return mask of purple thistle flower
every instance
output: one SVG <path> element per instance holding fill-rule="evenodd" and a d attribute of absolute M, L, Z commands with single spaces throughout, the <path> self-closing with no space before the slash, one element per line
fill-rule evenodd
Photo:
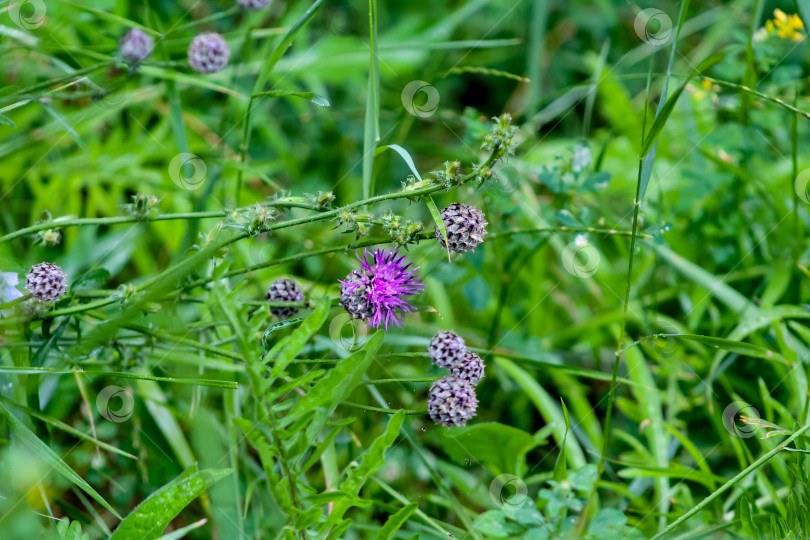
<path fill-rule="evenodd" d="M 343 280 L 339 280 L 342 286 L 341 295 L 341 304 L 353 318 L 368 320 L 368 325 L 374 328 L 384 327 L 387 332 L 390 324 L 401 327 L 404 314 L 416 311 L 415 307 L 410 304 L 407 297 L 419 294 L 425 288 L 417 272 L 418 267 L 411 268 L 413 263 L 405 263 L 406 255 L 399 256 L 398 250 L 377 250 L 373 252 L 364 249 L 363 256 L 356 254 L 362 268 L 353 271 Z"/>

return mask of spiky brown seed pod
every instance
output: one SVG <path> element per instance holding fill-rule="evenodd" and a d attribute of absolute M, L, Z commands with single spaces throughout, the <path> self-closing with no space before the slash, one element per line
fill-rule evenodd
<path fill-rule="evenodd" d="M 460 253 L 472 251 L 480 244 L 487 233 L 485 228 L 488 223 L 483 212 L 474 206 L 461 203 L 452 203 L 441 211 L 441 216 L 445 226 L 447 237 L 446 245 L 437 224 L 435 228 L 436 237 L 443 249 L 448 249 L 448 243 L 450 252 Z"/>
<path fill-rule="evenodd" d="M 35 299 L 45 302 L 52 302 L 58 299 L 65 293 L 67 286 L 67 277 L 60 267 L 51 263 L 43 262 L 32 267 L 26 276 L 26 288 Z"/>
<path fill-rule="evenodd" d="M 244 8 L 249 10 L 256 11 L 260 10 L 264 8 L 270 4 L 271 0 L 237 0 L 238 5 Z"/>
<path fill-rule="evenodd" d="M 428 347 L 428 351 L 432 361 L 436 366 L 447 369 L 451 369 L 463 360 L 466 350 L 465 341 L 459 336 L 451 331 L 440 331 L 432 338 Z"/>
<path fill-rule="evenodd" d="M 230 55 L 230 51 L 226 42 L 222 36 L 215 32 L 205 32 L 196 36 L 192 41 L 188 50 L 188 61 L 191 68 L 198 72 L 208 74 L 220 71 L 226 66 Z"/>
<path fill-rule="evenodd" d="M 470 351 L 466 351 L 464 357 L 454 366 L 450 370 L 451 376 L 467 382 L 475 387 L 484 377 L 485 365 L 479 355 Z"/>
<path fill-rule="evenodd" d="M 369 293 L 367 284 L 372 278 L 371 272 L 365 269 L 353 270 L 342 282 L 340 301 L 341 305 L 349 314 L 353 318 L 367 321 L 374 315 L 374 310 L 369 301 Z"/>
<path fill-rule="evenodd" d="M 470 383 L 452 377 L 446 377 L 433 383 L 429 391 L 427 406 L 429 415 L 434 422 L 448 427 L 459 426 L 464 426 L 466 422 L 475 416 L 478 404 L 474 388 Z"/>
<path fill-rule="evenodd" d="M 266 293 L 266 300 L 273 302 L 283 301 L 294 302 L 301 302 L 305 300 L 305 295 L 302 289 L 294 281 L 284 278 L 280 278 L 271 284 Z M 294 316 L 299 312 L 299 308 L 290 306 L 283 307 L 270 307 L 270 313 L 282 319 L 288 319 Z"/>
<path fill-rule="evenodd" d="M 138 28 L 133 28 L 122 37 L 119 43 L 119 50 L 124 60 L 130 64 L 135 64 L 148 59 L 153 52 L 154 44 L 152 37 L 142 30 Z"/>

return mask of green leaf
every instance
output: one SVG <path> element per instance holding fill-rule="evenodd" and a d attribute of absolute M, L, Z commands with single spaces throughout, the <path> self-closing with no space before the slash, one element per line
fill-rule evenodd
<path fill-rule="evenodd" d="M 361 381 L 363 375 L 374 358 L 384 339 L 385 332 L 378 331 L 367 341 L 363 348 L 346 358 L 342 360 L 311 388 L 304 397 L 300 399 L 296 406 L 284 420 L 288 424 L 317 408 L 326 408 L 331 410 L 347 397 Z"/>
<path fill-rule="evenodd" d="M 447 248 L 448 260 L 450 259 L 450 251 L 447 239 L 446 226 L 441 215 L 441 214 L 431 196 L 429 195 L 424 198 L 433 219 L 440 232 L 443 244 Z"/>
<path fill-rule="evenodd" d="M 619 510 L 612 508 L 603 508 L 595 516 L 588 529 L 588 533 L 594 537 L 604 540 L 620 540 L 626 537 L 624 529 L 628 519 Z"/>
<path fill-rule="evenodd" d="M 331 301 L 328 296 L 324 296 L 318 302 L 312 313 L 305 319 L 303 324 L 293 331 L 287 340 L 280 341 L 268 354 L 269 358 L 274 361 L 272 372 L 272 378 L 278 377 L 283 373 L 285 369 L 303 349 L 309 340 L 320 330 L 327 318 L 331 305 Z"/>
<path fill-rule="evenodd" d="M 11 431 L 19 441 L 48 466 L 62 475 L 90 496 L 119 519 L 121 519 L 120 515 L 80 476 L 75 472 L 45 443 L 37 437 L 34 433 L 12 414 L 4 404 L 0 403 L 0 411 L 6 416 Z"/>
<path fill-rule="evenodd" d="M 570 428 L 570 419 L 568 410 L 563 399 L 561 397 L 560 401 L 565 423 L 565 431 L 563 437 L 563 442 L 560 446 L 560 451 L 556 459 L 553 471 L 553 477 L 555 481 L 560 482 L 564 480 L 567 472 L 566 465 L 565 450 L 566 446 L 565 444 Z"/>
<path fill-rule="evenodd" d="M 288 96 L 297 97 L 308 100 L 317 105 L 323 107 L 329 107 L 330 103 L 327 98 L 315 93 L 311 92 L 288 91 L 278 90 L 272 90 L 270 91 L 260 92 L 252 95 L 252 97 L 281 97 Z"/>
<path fill-rule="evenodd" d="M 676 91 L 666 102 L 655 119 L 644 141 L 640 155 L 643 157 L 647 155 L 655 142 L 674 109 L 675 105 L 691 79 L 698 74 L 708 69 L 723 60 L 726 54 L 722 53 L 716 53 L 708 57 L 701 62 L 684 81 Z"/>
<path fill-rule="evenodd" d="M 360 501 L 359 492 L 369 477 L 383 465 L 385 452 L 394 442 L 398 436 L 405 416 L 403 412 L 399 411 L 391 417 L 384 433 L 375 439 L 368 451 L 362 455 L 359 462 L 356 466 L 350 465 L 347 469 L 347 478 L 339 485 L 339 491 L 345 494 L 340 500 L 336 501 L 326 522 L 322 527 L 322 533 L 339 523 L 347 511 L 353 506 L 357 506 Z"/>
<path fill-rule="evenodd" d="M 416 178 L 421 181 L 422 179 L 418 171 L 412 158 L 408 152 L 401 146 L 394 144 L 379 147 L 374 151 L 375 156 L 380 154 L 386 150 L 389 149 L 396 151 L 403 159 L 406 163 Z"/>
<path fill-rule="evenodd" d="M 409 503 L 394 514 L 390 515 L 388 519 L 382 528 L 380 528 L 374 538 L 374 540 L 390 540 L 394 535 L 404 524 L 410 516 L 414 513 L 418 506 L 418 503 Z"/>
<path fill-rule="evenodd" d="M 502 512 L 495 510 L 489 510 L 478 516 L 473 523 L 475 529 L 488 537 L 497 538 L 505 538 L 509 537 L 509 532 L 507 528 L 506 517 Z"/>
<path fill-rule="evenodd" d="M 176 478 L 153 493 L 125 518 L 111 536 L 109 540 L 153 540 L 159 538 L 166 527 L 182 510 L 202 493 L 218 481 L 231 473 L 231 469 L 209 469 L 198 471 L 197 466 L 193 465 Z"/>
<path fill-rule="evenodd" d="M 539 385 L 535 378 L 513 362 L 504 357 L 496 356 L 494 361 L 505 370 L 520 386 L 541 414 L 546 422 L 550 425 L 555 439 L 559 445 L 566 444 L 566 459 L 573 468 L 580 468 L 586 464 L 584 454 L 576 438 L 565 438 L 565 419 L 556 402 L 543 387 Z"/>
<path fill-rule="evenodd" d="M 481 462 L 495 476 L 506 473 L 521 476 L 525 469 L 525 455 L 537 445 L 533 435 L 514 427 L 498 423 L 482 423 L 469 426 L 459 427 L 441 431 L 440 441 L 444 449 L 457 464 L 466 464 L 473 460 Z"/>
<path fill-rule="evenodd" d="M 369 0 L 369 17 L 370 49 L 371 53 L 365 116 L 362 173 L 364 199 L 372 196 L 374 191 L 373 178 L 373 168 L 376 144 L 379 140 L 380 86 L 377 29 L 377 0 Z"/>

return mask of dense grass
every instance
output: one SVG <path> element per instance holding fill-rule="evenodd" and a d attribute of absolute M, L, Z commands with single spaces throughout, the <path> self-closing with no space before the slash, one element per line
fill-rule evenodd
<path fill-rule="evenodd" d="M 810 162 L 801 150 L 810 133 L 805 22 L 810 25 L 810 2 L 718 1 L 673 3 L 505 1 L 428 2 L 276 1 L 255 12 L 227 0 L 146 1 L 12 0 L 0 4 L 3 87 L 0 105 L 0 538 L 10 538 L 490 538 L 804 538 L 810 536 L 810 478 L 806 470 L 810 421 L 807 239 Z M 339 302 L 342 278 L 358 266 L 355 250 L 398 247 L 417 266 L 425 287 L 401 328 L 376 330 L 350 318 Z M 477 387 L 478 414 L 463 427 L 437 426 L 426 413 L 428 389 L 448 372 L 431 364 L 427 344 L 439 330 L 454 330 L 486 362 L 486 376 Z M 439 214 L 452 201 L 477 206 L 489 222 L 483 243 L 467 254 L 449 254 L 434 237 L 448 234 Z M 200 31 L 219 31 L 231 50 L 226 69 L 206 76 L 189 69 L 185 51 Z M 57 263 L 68 276 L 68 291 L 52 304 L 24 296 L 28 269 L 42 261 Z M 156 41 L 153 55 L 136 67 L 125 63 L 117 47 L 129 29 L 140 28 Z M 282 276 L 300 284 L 306 300 L 266 302 L 265 290 Z"/>

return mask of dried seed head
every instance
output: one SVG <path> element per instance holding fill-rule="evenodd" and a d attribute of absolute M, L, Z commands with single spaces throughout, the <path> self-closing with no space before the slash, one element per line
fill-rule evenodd
<path fill-rule="evenodd" d="M 154 42 L 151 36 L 139 28 L 131 28 L 122 38 L 119 43 L 120 54 L 128 64 L 136 64 L 148 59 L 152 54 L 154 47 Z"/>
<path fill-rule="evenodd" d="M 217 33 L 213 32 L 205 32 L 196 36 L 192 41 L 188 50 L 188 62 L 192 69 L 201 73 L 214 73 L 222 70 L 227 64 L 230 54 L 229 48 L 223 37 Z"/>
<path fill-rule="evenodd" d="M 67 286 L 67 277 L 60 267 L 54 264 L 43 262 L 32 267 L 26 276 L 26 288 L 35 299 L 45 302 L 52 302 L 58 299 L 65 293 Z"/>
<path fill-rule="evenodd" d="M 266 295 L 266 300 L 273 302 L 283 301 L 292 302 L 301 302 L 305 300 L 305 296 L 303 290 L 293 281 L 288 279 L 280 278 L 271 284 L 268 289 Z M 300 309 L 296 307 L 287 306 L 285 307 L 271 307 L 270 312 L 281 319 L 288 319 L 296 315 Z"/>
<path fill-rule="evenodd" d="M 450 368 L 451 376 L 464 381 L 475 387 L 484 377 L 485 365 L 479 355 L 470 351 L 466 351 L 464 356 L 461 361 L 454 366 Z"/>
<path fill-rule="evenodd" d="M 440 331 L 432 338 L 428 347 L 428 351 L 432 361 L 436 366 L 447 369 L 451 369 L 462 361 L 466 352 L 465 341 L 459 336 L 451 331 Z"/>
<path fill-rule="evenodd" d="M 437 224 L 435 228 L 436 237 L 443 249 L 448 249 L 448 244 L 450 252 L 460 253 L 472 251 L 480 244 L 487 233 L 485 228 L 488 223 L 483 212 L 474 206 L 461 203 L 452 203 L 442 210 L 441 216 L 445 226 L 447 237 L 446 245 Z"/>
<path fill-rule="evenodd" d="M 429 391 L 427 405 L 428 413 L 434 422 L 448 427 L 459 426 L 464 426 L 466 422 L 475 416 L 478 403 L 474 388 L 467 382 L 451 377 L 446 377 L 433 383 Z"/>
<path fill-rule="evenodd" d="M 238 5 L 244 8 L 252 11 L 256 11 L 260 10 L 264 8 L 270 4 L 271 0 L 237 0 Z"/>
<path fill-rule="evenodd" d="M 373 277 L 369 271 L 364 269 L 359 270 L 353 270 L 345 279 L 341 281 L 341 289 L 340 302 L 342 306 L 352 318 L 368 321 L 374 313 L 373 308 L 369 305 L 368 286 Z"/>

